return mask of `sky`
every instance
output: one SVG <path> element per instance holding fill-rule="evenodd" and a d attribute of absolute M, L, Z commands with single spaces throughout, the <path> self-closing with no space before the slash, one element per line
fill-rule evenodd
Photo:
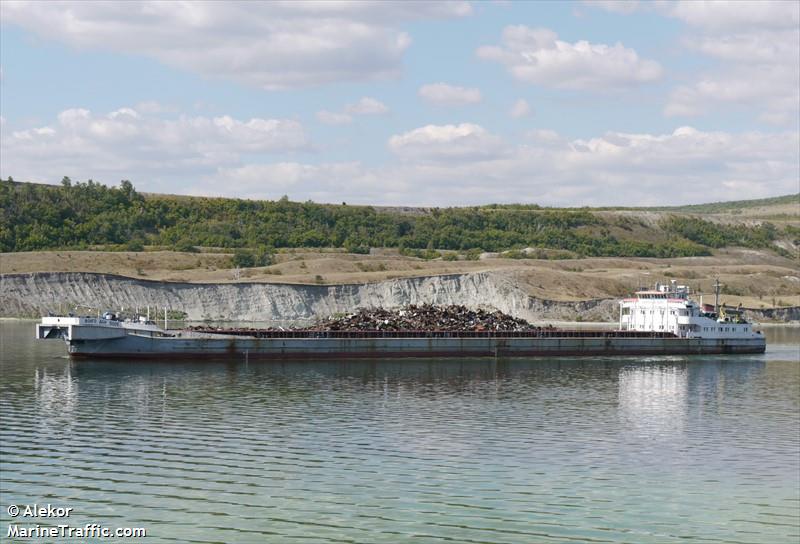
<path fill-rule="evenodd" d="M 412 2 L 365 1 L 281 2 L 71 2 L 1 0 L 0 15 L 0 178 L 46 183 L 93 180 L 112 186 L 127 178 L 139 191 L 248 198 L 400 206 L 457 206 L 496 203 L 534 203 L 551 206 L 670 205 L 768 197 L 800 192 L 800 1 L 766 1 Z"/>

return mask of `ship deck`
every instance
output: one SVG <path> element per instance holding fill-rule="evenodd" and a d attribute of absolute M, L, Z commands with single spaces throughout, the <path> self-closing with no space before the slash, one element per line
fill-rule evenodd
<path fill-rule="evenodd" d="M 381 338 L 678 338 L 675 334 L 667 332 L 641 331 L 570 330 L 566 329 L 544 328 L 522 331 L 465 331 L 427 330 L 387 331 L 377 330 L 344 331 L 288 330 L 283 331 L 267 329 L 235 328 L 192 327 L 187 332 L 196 333 L 259 338 L 286 339 L 317 339 L 321 338 L 342 339 Z"/>

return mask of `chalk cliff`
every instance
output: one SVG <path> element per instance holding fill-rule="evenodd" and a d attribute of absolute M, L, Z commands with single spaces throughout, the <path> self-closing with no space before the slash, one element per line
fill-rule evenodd
<path fill-rule="evenodd" d="M 618 313 L 615 300 L 594 300 L 575 302 L 548 301 L 531 297 L 516 285 L 510 277 L 501 273 L 484 272 L 465 274 L 393 279 L 374 283 L 335 285 L 307 285 L 252 283 L 187 283 L 150 281 L 106 274 L 82 273 L 52 273 L 8 274 L 0 276 L 0 317 L 37 317 L 50 311 L 57 312 L 79 304 L 102 309 L 110 308 L 117 309 L 149 306 L 184 311 L 191 320 L 301 320 L 351 311 L 359 307 L 396 307 L 408 304 L 461 304 L 473 308 L 493 308 L 530 321 L 564 320 L 615 321 Z"/>
<path fill-rule="evenodd" d="M 297 321 L 349 312 L 358 307 L 397 307 L 409 304 L 461 304 L 471 308 L 495 309 L 534 322 L 583 320 L 588 321 L 617 321 L 617 300 L 603 299 L 570 302 L 546 300 L 533 297 L 517 286 L 512 276 L 499 272 L 474 273 L 394 279 L 372 283 L 331 285 L 310 285 L 263 283 L 192 283 L 152 281 L 114 275 L 90 273 L 40 273 L 0 275 L 0 317 L 38 317 L 49 312 L 62 312 L 79 304 L 99 309 L 142 308 L 146 306 L 184 311 L 190 320 Z M 781 321 L 800 320 L 800 307 L 750 310 L 751 317 L 762 320 Z"/>

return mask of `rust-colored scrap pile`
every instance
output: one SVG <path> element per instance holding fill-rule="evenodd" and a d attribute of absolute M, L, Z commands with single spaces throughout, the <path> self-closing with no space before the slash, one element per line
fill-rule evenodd
<path fill-rule="evenodd" d="M 510 316 L 499 311 L 471 310 L 461 305 L 439 306 L 425 304 L 420 306 L 410 305 L 397 310 L 375 309 L 361 309 L 345 316 L 336 316 L 330 317 L 309 328 L 309 330 L 328 331 L 368 331 L 372 330 L 391 331 L 526 331 L 535 329 L 527 321 Z"/>

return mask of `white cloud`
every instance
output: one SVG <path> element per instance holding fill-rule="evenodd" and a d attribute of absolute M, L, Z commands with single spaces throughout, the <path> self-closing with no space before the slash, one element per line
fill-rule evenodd
<path fill-rule="evenodd" d="M 461 17 L 471 14 L 470 4 L 463 2 L 411 3 L 401 2 L 256 2 L 238 1 L 216 2 L 89 2 L 69 1 L 55 2 L 3 2 L 3 20 L 30 30 L 49 40 L 57 40 L 76 47 L 112 50 L 151 57 L 165 64 L 208 76 L 229 78 L 266 89 L 282 89 L 318 85 L 333 82 L 395 77 L 400 73 L 402 56 L 411 43 L 409 35 L 398 28 L 401 23 L 416 20 Z"/>
<path fill-rule="evenodd" d="M 800 3 L 779 1 L 741 2 L 683 2 L 661 6 L 666 15 L 680 19 L 699 30 L 700 34 L 687 36 L 683 39 L 684 46 L 721 62 L 720 67 L 700 75 L 695 82 L 675 88 L 665 109 L 666 115 L 699 115 L 724 105 L 747 106 L 761 111 L 757 119 L 773 124 L 787 124 L 798 119 L 800 112 Z"/>
<path fill-rule="evenodd" d="M 683 0 L 640 2 L 636 0 L 584 0 L 583 4 L 588 7 L 596 8 L 615 13 L 629 15 L 638 11 L 651 11 L 666 16 L 679 19 L 687 24 L 716 32 L 731 32 L 749 30 L 755 27 L 774 29 L 785 29 L 797 27 L 800 22 L 800 7 L 797 2 L 782 0 Z"/>
<path fill-rule="evenodd" d="M 721 65 L 698 76 L 694 82 L 674 88 L 664 111 L 665 115 L 682 116 L 701 115 L 724 106 L 744 106 L 760 112 L 758 119 L 774 124 L 787 124 L 798 119 L 800 115 L 800 30 L 759 30 L 755 27 L 751 33 L 726 35 L 707 35 L 684 40 L 688 47 L 721 61 Z"/>
<path fill-rule="evenodd" d="M 530 106 L 527 101 L 523 99 L 519 99 L 513 105 L 509 112 L 510 116 L 514 118 L 521 118 L 530 115 L 532 111 Z"/>
<path fill-rule="evenodd" d="M 641 7 L 637 0 L 584 0 L 583 3 L 594 8 L 600 8 L 614 13 L 625 14 L 630 14 L 636 11 Z"/>
<path fill-rule="evenodd" d="M 341 125 L 348 124 L 353 122 L 353 115 L 381 115 L 389 112 L 389 108 L 384 104 L 376 99 L 369 97 L 363 97 L 355 103 L 347 104 L 342 112 L 335 112 L 324 110 L 317 112 L 316 116 L 319 121 L 325 124 L 334 125 Z"/>
<path fill-rule="evenodd" d="M 781 134 L 705 132 L 689 127 L 681 127 L 668 134 L 608 133 L 594 138 L 570 140 L 548 130 L 535 131 L 524 144 L 512 145 L 495 141 L 496 152 L 470 160 L 451 160 L 454 154 L 469 154 L 472 145 L 462 140 L 471 136 L 486 137 L 486 131 L 474 125 L 426 127 L 395 137 L 393 149 L 403 160 L 377 167 L 368 167 L 359 163 L 259 165 L 220 172 L 221 185 L 243 197 L 261 194 L 264 187 L 274 187 L 271 198 L 286 192 L 296 199 L 312 198 L 316 201 L 404 205 L 468 205 L 495 202 L 533 202 L 552 205 L 663 205 L 715 200 L 754 198 L 796 192 L 798 165 L 797 147 L 800 143 L 797 132 Z"/>
<path fill-rule="evenodd" d="M 349 114 L 332 112 L 326 110 L 322 110 L 317 112 L 316 116 L 319 121 L 325 124 L 334 125 L 339 125 L 348 124 L 352 122 L 352 118 Z"/>
<path fill-rule="evenodd" d="M 799 72 L 788 67 L 764 64 L 755 66 L 734 65 L 723 71 L 707 75 L 690 85 L 678 87 L 672 91 L 664 111 L 667 116 L 695 116 L 704 114 L 713 109 L 728 104 L 751 106 L 762 112 L 760 116 L 761 120 L 776 124 L 785 124 L 797 119 L 798 109 L 800 105 L 800 89 L 797 85 Z"/>
<path fill-rule="evenodd" d="M 92 178 L 112 182 L 125 178 L 145 180 L 147 190 L 157 190 L 161 186 L 148 184 L 155 179 L 190 178 L 197 173 L 223 165 L 239 163 L 244 154 L 262 155 L 279 154 L 308 150 L 310 145 L 303 127 L 296 121 L 255 118 L 244 121 L 225 116 L 211 118 L 181 116 L 166 120 L 129 108 L 122 108 L 104 115 L 97 115 L 85 109 L 76 108 L 63 111 L 51 125 L 25 130 L 3 130 L 1 145 L 3 159 L 0 165 L 4 176 L 11 175 L 19 179 L 58 180 L 67 175 L 80 179 Z"/>
<path fill-rule="evenodd" d="M 544 128 L 531 131 L 518 143 L 509 142 L 478 124 L 427 125 L 391 137 L 387 144 L 394 157 L 383 164 L 368 166 L 359 162 L 304 163 L 294 156 L 310 147 L 302 127 L 295 121 L 177 116 L 165 120 L 129 107 L 102 115 L 78 108 L 63 111 L 51 124 L 19 131 L 4 121 L 1 145 L 0 177 L 56 182 L 65 174 L 75 179 L 93 178 L 110 184 L 128 178 L 142 191 L 263 198 L 277 198 L 286 193 L 296 200 L 403 205 L 467 205 L 494 202 L 535 202 L 552 205 L 662 205 L 714 200 L 756 198 L 796 192 L 800 161 L 798 132 L 706 132 L 685 126 L 664 134 L 610 132 L 590 138 L 570 139 Z"/>
<path fill-rule="evenodd" d="M 363 115 L 376 115 L 388 113 L 389 109 L 386 105 L 376 99 L 369 97 L 362 97 L 359 101 L 353 104 L 348 104 L 345 108 L 345 112 L 352 114 Z"/>
<path fill-rule="evenodd" d="M 425 84 L 418 90 L 418 95 L 428 102 L 439 105 L 454 106 L 478 103 L 482 98 L 480 90 L 476 88 L 466 88 L 457 86 L 453 86 L 445 83 Z"/>
<path fill-rule="evenodd" d="M 202 195 L 229 196 L 233 190 L 237 196 L 244 196 L 251 198 L 274 199 L 286 194 L 295 199 L 305 200 L 311 199 L 317 202 L 373 202 L 380 201 L 388 195 L 397 196 L 396 189 L 409 190 L 401 184 L 397 184 L 392 188 L 386 188 L 386 180 L 381 180 L 375 177 L 375 173 L 366 169 L 358 162 L 325 163 L 317 165 L 306 164 L 295 162 L 281 162 L 266 164 L 250 164 L 239 167 L 222 168 L 202 182 L 192 187 L 192 193 Z M 221 192 L 219 187 L 225 187 L 227 191 Z"/>
<path fill-rule="evenodd" d="M 550 30 L 519 25 L 505 27 L 502 38 L 503 46 L 482 46 L 477 51 L 478 58 L 502 63 L 517 80 L 549 87 L 569 89 L 616 89 L 629 87 L 658 80 L 662 74 L 661 66 L 656 61 L 640 58 L 635 50 L 625 47 L 620 43 L 611 46 L 604 44 L 594 44 L 584 41 L 570 43 L 559 40 L 557 34 Z"/>
<path fill-rule="evenodd" d="M 706 1 L 691 0 L 679 2 L 664 2 L 657 7 L 666 15 L 677 18 L 691 25 L 714 31 L 725 31 L 746 30 L 754 28 L 779 29 L 796 28 L 800 22 L 800 4 L 794 1 L 776 0 L 763 0 L 744 2 L 737 0 L 722 0 Z"/>
<path fill-rule="evenodd" d="M 693 81 L 673 88 L 663 112 L 668 116 L 699 116 L 724 108 L 749 108 L 760 121 L 776 125 L 796 123 L 800 115 L 800 4 L 796 1 L 722 1 L 691 1 L 626 4 L 627 10 L 621 10 L 618 2 L 586 2 L 587 6 L 623 13 L 630 13 L 637 10 L 650 10 L 682 21 L 692 29 L 682 40 L 683 47 L 720 62 L 692 77 Z"/>
<path fill-rule="evenodd" d="M 475 124 L 463 123 L 458 125 L 427 125 L 399 135 L 392 136 L 389 141 L 389 148 L 396 154 L 405 158 L 424 160 L 457 160 L 461 162 L 483 160 L 495 157 L 502 151 L 502 142 L 500 138 L 487 132 L 484 128 Z"/>
<path fill-rule="evenodd" d="M 708 35 L 694 36 L 683 40 L 684 45 L 703 54 L 723 61 L 747 64 L 773 64 L 797 57 L 797 51 L 800 47 L 797 32 L 784 30 L 759 33 L 741 33 L 721 35 Z"/>
<path fill-rule="evenodd" d="M 526 142 L 514 145 L 497 142 L 493 152 L 470 161 L 450 160 L 447 146 L 458 148 L 460 136 L 486 132 L 469 126 L 458 131 L 453 127 L 425 127 L 395 138 L 393 151 L 400 153 L 404 163 L 381 169 L 377 175 L 388 180 L 401 180 L 416 188 L 397 202 L 439 205 L 467 204 L 495 202 L 533 202 L 558 205 L 660 205 L 731 199 L 756 198 L 796 192 L 800 157 L 796 154 L 800 139 L 797 132 L 773 133 L 747 132 L 743 133 L 705 132 L 689 127 L 681 127 L 668 134 L 635 134 L 611 132 L 594 138 L 570 140 L 548 130 L 538 130 L 530 134 Z"/>

